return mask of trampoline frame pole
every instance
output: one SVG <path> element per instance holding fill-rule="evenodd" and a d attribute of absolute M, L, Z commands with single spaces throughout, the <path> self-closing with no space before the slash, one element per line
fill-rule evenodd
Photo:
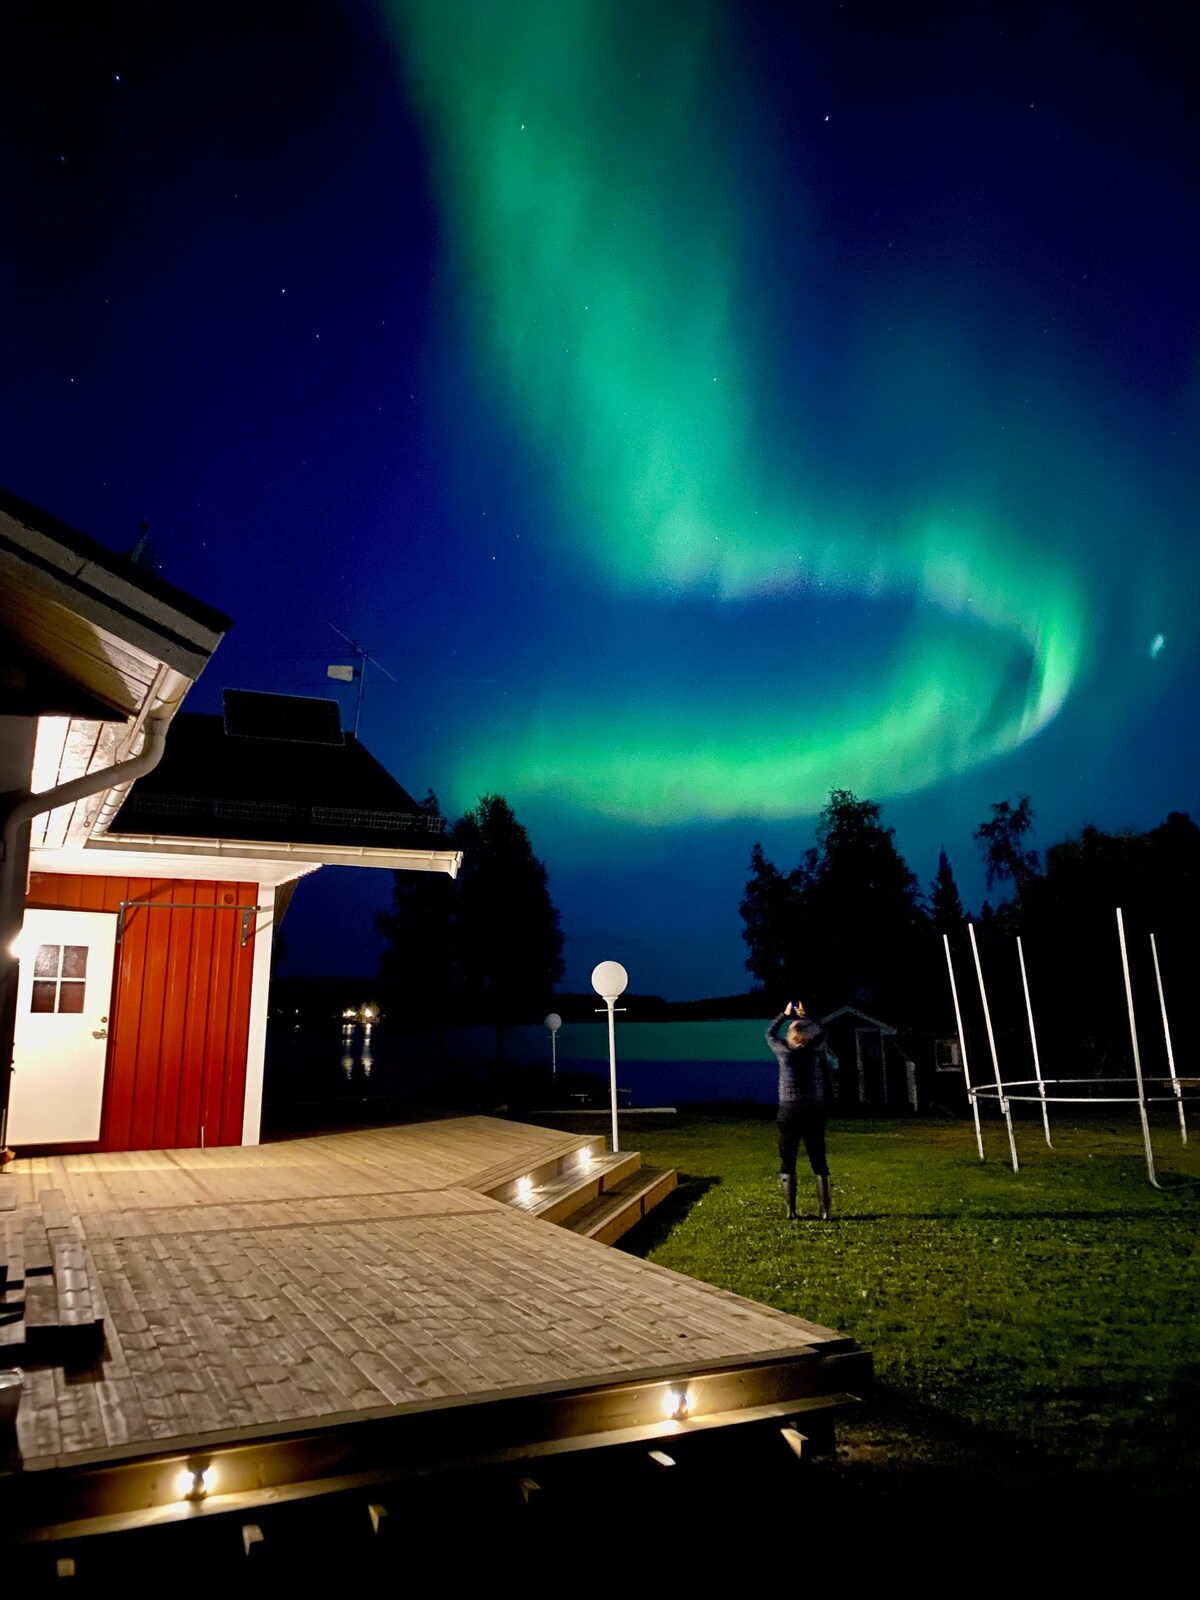
<path fill-rule="evenodd" d="M 1116 911 L 1122 966 L 1126 996 L 1135 1071 L 1138 1089 L 1138 1104 L 1149 1180 L 1154 1187 L 1159 1188 L 1154 1166 L 1136 1026 L 1122 909 L 1118 907 Z"/>
<path fill-rule="evenodd" d="M 1012 1166 L 1014 1173 L 1019 1172 L 1019 1163 L 1015 1140 L 1010 1104 L 1005 1094 L 999 1066 L 994 1034 L 973 923 L 967 922 L 984 1014 L 999 1103 L 1005 1118 L 1010 1148 Z"/>
<path fill-rule="evenodd" d="M 1164 1036 L 1171 1082 L 1176 1101 L 1182 1142 L 1185 1146 L 1188 1142 L 1188 1134 L 1181 1087 L 1178 1080 L 1161 975 L 1157 951 L 1155 935 L 1151 932 L 1150 940 L 1161 1012 Z"/>
<path fill-rule="evenodd" d="M 954 970 L 951 955 L 948 935 L 943 932 L 943 941 L 952 992 L 959 1046 L 962 1057 L 963 1074 L 969 1102 L 973 1112 L 978 1151 L 981 1160 L 985 1159 L 978 1101 L 970 1079 L 967 1051 Z"/>
<path fill-rule="evenodd" d="M 1053 1149 L 1050 1129 L 1045 1086 L 1041 1069 L 1028 983 L 1023 954 L 1022 940 L 1018 934 L 1016 942 L 1025 1001 L 1036 1077 L 1038 1083 L 1045 1137 L 1047 1145 Z"/>

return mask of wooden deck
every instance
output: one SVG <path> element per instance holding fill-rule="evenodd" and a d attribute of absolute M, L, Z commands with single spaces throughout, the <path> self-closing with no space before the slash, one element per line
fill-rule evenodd
<path fill-rule="evenodd" d="M 850 1345 L 836 1333 L 704 1285 L 560 1228 L 488 1193 L 603 1141 L 481 1117 L 459 1117 L 240 1148 L 37 1158 L 17 1161 L 0 1180 L 25 1206 L 56 1189 L 91 1257 L 94 1296 L 106 1330 L 103 1355 L 82 1371 L 44 1364 L 27 1366 L 16 1437 L 20 1475 L 208 1446 L 397 1411 L 464 1405 L 520 1394 L 578 1391 L 620 1381 L 840 1352 Z"/>

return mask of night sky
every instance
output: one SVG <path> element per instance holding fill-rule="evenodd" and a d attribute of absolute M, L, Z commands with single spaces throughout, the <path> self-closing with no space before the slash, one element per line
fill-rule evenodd
<path fill-rule="evenodd" d="M 343 647 L 327 623 L 364 642 L 399 682 L 368 681 L 363 740 L 413 793 L 433 787 L 450 813 L 499 790 L 527 825 L 563 916 L 569 989 L 607 956 L 625 962 L 635 990 L 685 998 L 746 987 L 737 905 L 755 839 L 788 868 L 812 840 L 813 818 L 834 785 L 877 800 L 923 883 L 945 844 L 969 905 L 984 893 L 972 832 L 995 799 L 1030 792 L 1043 845 L 1083 826 L 1149 828 L 1174 808 L 1200 814 L 1196 123 L 1192 51 L 1180 5 L 718 3 L 690 0 L 405 0 L 385 4 L 14 4 L 0 22 L 4 238 L 1 482 L 117 549 L 132 548 L 145 518 L 162 575 L 237 619 L 188 708 L 215 711 L 224 686 L 354 697 L 324 677 Z M 373 972 L 387 875 L 325 870 L 298 892 L 287 923 L 287 971 Z"/>

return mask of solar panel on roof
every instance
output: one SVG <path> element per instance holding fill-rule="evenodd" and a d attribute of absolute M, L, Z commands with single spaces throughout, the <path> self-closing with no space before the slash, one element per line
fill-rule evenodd
<path fill-rule="evenodd" d="M 340 723 L 340 708 L 336 701 L 311 697 L 291 696 L 240 690 L 225 690 L 224 695 L 224 729 L 227 736 L 320 745 L 342 745 L 344 741 Z"/>

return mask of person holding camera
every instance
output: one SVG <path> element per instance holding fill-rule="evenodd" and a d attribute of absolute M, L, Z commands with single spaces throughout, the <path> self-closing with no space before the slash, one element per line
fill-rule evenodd
<path fill-rule="evenodd" d="M 830 1179 L 825 1147 L 826 1107 L 832 1092 L 831 1072 L 825 1030 L 807 1015 L 802 1003 L 791 1001 L 767 1028 L 766 1039 L 779 1064 L 777 1128 L 781 1186 L 784 1192 L 788 1220 L 796 1220 L 796 1162 L 802 1141 L 816 1181 L 820 1220 L 829 1221 L 831 1216 Z"/>

